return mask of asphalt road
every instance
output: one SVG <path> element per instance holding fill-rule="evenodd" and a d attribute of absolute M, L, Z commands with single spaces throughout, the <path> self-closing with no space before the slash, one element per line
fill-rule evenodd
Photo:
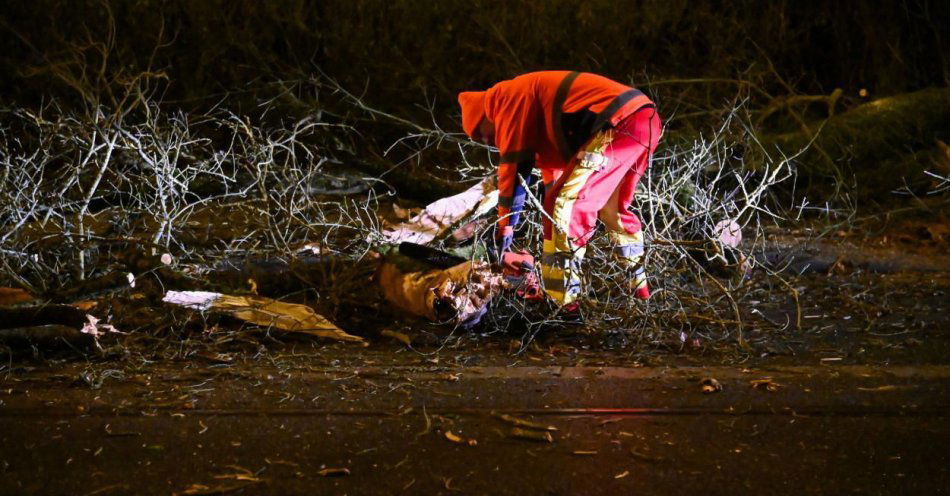
<path fill-rule="evenodd" d="M 948 470 L 950 366 L 860 366 L 827 364 L 750 370 L 736 367 L 446 367 L 442 366 L 251 368 L 206 367 L 183 370 L 168 364 L 113 376 L 103 371 L 92 383 L 69 373 L 34 371 L 7 377 L 0 386 L 0 494 L 641 494 L 938 494 L 950 487 Z M 519 427 L 528 434 L 514 435 L 515 422 L 526 420 L 539 425 Z"/>

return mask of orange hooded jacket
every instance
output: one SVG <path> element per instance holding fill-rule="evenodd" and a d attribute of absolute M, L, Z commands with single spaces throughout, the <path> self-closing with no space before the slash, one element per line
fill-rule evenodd
<path fill-rule="evenodd" d="M 463 127 L 468 135 L 472 136 L 483 116 L 495 125 L 495 144 L 500 153 L 500 164 L 498 172 L 499 202 L 499 236 L 510 234 L 519 222 L 526 192 L 518 177 L 523 177 L 530 185 L 531 171 L 535 165 L 542 169 L 565 169 L 581 147 L 596 133 L 618 122 L 645 106 L 653 105 L 652 101 L 640 91 L 598 75 L 571 71 L 543 71 L 528 73 L 496 84 L 486 91 L 460 93 L 458 99 L 462 109 Z"/>

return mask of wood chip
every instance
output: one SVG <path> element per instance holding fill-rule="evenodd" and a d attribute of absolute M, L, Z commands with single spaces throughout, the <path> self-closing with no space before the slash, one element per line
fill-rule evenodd
<path fill-rule="evenodd" d="M 764 390 L 771 392 L 778 390 L 782 386 L 771 379 L 771 378 L 767 377 L 766 378 L 754 380 L 750 381 L 750 384 L 753 389 L 757 389 Z"/>
<path fill-rule="evenodd" d="M 317 472 L 318 475 L 325 477 L 332 477 L 349 476 L 351 471 L 347 468 L 326 468 Z"/>
<path fill-rule="evenodd" d="M 457 435 L 450 431 L 445 431 L 445 438 L 454 443 L 459 444 L 465 444 L 469 446 L 477 446 L 477 440 L 473 439 L 467 439 Z"/>
<path fill-rule="evenodd" d="M 553 437 L 549 431 L 540 431 L 524 429 L 514 427 L 510 432 L 510 437 L 537 442 L 553 443 Z"/>
<path fill-rule="evenodd" d="M 507 414 L 496 415 L 500 420 L 520 427 L 524 427 L 530 429 L 546 431 L 557 431 L 558 427 L 547 425 L 520 418 Z"/>
<path fill-rule="evenodd" d="M 722 391 L 723 387 L 719 381 L 714 378 L 708 377 L 701 380 L 702 393 L 707 394 L 714 393 Z"/>

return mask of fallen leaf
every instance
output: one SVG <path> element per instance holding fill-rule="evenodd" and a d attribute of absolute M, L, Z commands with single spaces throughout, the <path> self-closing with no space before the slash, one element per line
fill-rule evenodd
<path fill-rule="evenodd" d="M 88 311 L 97 306 L 98 302 L 93 300 L 87 300 L 71 303 L 69 305 L 80 310 L 84 311 Z"/>
<path fill-rule="evenodd" d="M 901 387 L 894 385 L 885 385 L 883 386 L 866 388 L 864 387 L 857 387 L 858 390 L 868 392 L 881 392 L 892 391 L 900 389 Z"/>
<path fill-rule="evenodd" d="M 216 479 L 232 479 L 240 481 L 253 482 L 262 482 L 263 480 L 254 476 L 253 474 L 245 473 L 235 473 L 233 474 L 227 474 L 217 475 L 213 477 Z"/>
<path fill-rule="evenodd" d="M 318 256 L 324 253 L 325 249 L 320 243 L 312 242 L 304 245 L 297 249 L 298 254 L 302 254 L 313 255 Z"/>
<path fill-rule="evenodd" d="M 546 431 L 558 431 L 557 427 L 546 425 L 520 418 L 507 414 L 496 415 L 501 420 L 514 425 L 531 429 Z"/>
<path fill-rule="evenodd" d="M 317 472 L 317 476 L 318 475 L 325 477 L 332 477 L 349 476 L 351 471 L 347 468 L 326 468 Z"/>
<path fill-rule="evenodd" d="M 100 324 L 100 319 L 97 318 L 89 314 L 86 315 L 87 321 L 80 330 L 81 333 L 92 335 L 93 337 L 97 338 L 108 333 L 120 333 L 115 327 L 110 324 Z"/>
<path fill-rule="evenodd" d="M 750 381 L 750 386 L 754 389 L 767 390 L 765 391 L 773 392 L 777 390 L 782 386 L 771 379 L 771 378 L 767 377 L 766 378 L 754 380 Z"/>
<path fill-rule="evenodd" d="M 459 444 L 465 444 L 469 446 L 477 446 L 477 440 L 473 439 L 469 439 L 463 438 L 457 435 L 450 431 L 445 431 L 445 438 L 454 443 Z"/>
<path fill-rule="evenodd" d="M 717 392 L 722 391 L 723 387 L 719 381 L 714 378 L 709 377 L 701 380 L 702 391 L 704 394 L 708 394 Z"/>
<path fill-rule="evenodd" d="M 540 442 L 553 443 L 553 437 L 549 431 L 539 431 L 523 429 L 517 427 L 513 427 L 510 433 L 510 437 L 526 440 Z"/>
<path fill-rule="evenodd" d="M 625 477 L 629 475 L 629 471 L 628 470 L 614 476 L 614 479 L 620 479 Z"/>
<path fill-rule="evenodd" d="M 843 275 L 849 273 L 851 269 L 851 263 L 844 260 L 844 259 L 839 257 L 829 268 L 827 271 L 827 275 Z"/>

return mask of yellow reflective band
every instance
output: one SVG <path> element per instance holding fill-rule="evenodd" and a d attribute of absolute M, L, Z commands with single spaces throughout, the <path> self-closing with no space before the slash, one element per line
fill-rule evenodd
<path fill-rule="evenodd" d="M 567 235 L 570 231 L 571 219 L 574 205 L 581 191 L 592 175 L 600 169 L 605 161 L 603 153 L 613 138 L 613 131 L 608 129 L 595 135 L 584 150 L 579 153 L 580 158 L 572 169 L 569 176 L 562 186 L 556 199 L 555 199 L 552 218 L 557 226 L 552 237 L 558 251 L 572 251 L 575 247 Z"/>
<path fill-rule="evenodd" d="M 566 295 L 563 291 L 559 291 L 551 289 L 545 288 L 545 292 L 551 299 L 560 304 L 566 304 L 565 299 L 566 299 Z"/>
<path fill-rule="evenodd" d="M 642 231 L 632 234 L 625 232 L 613 231 L 609 231 L 608 234 L 611 239 L 617 244 L 622 246 L 625 245 L 629 245 L 639 243 L 643 244 L 643 235 Z"/>

